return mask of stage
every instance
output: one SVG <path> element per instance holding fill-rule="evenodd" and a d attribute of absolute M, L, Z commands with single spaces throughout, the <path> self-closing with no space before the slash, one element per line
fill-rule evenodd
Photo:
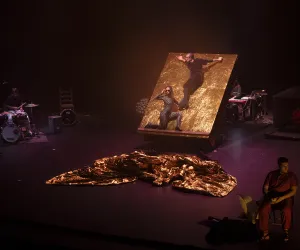
<path fill-rule="evenodd" d="M 187 245 L 202 249 L 255 249 L 259 246 L 256 242 L 217 246 L 211 246 L 204 239 L 209 230 L 203 223 L 209 216 L 237 218 L 241 211 L 237 194 L 249 195 L 256 199 L 260 198 L 262 184 L 267 173 L 276 168 L 277 156 L 287 156 L 290 161 L 290 170 L 300 176 L 298 157 L 300 146 L 299 142 L 292 141 L 268 140 L 263 138 L 268 126 L 251 124 L 228 125 L 228 132 L 224 144 L 212 152 L 205 155 L 213 160 L 218 160 L 226 171 L 237 178 L 239 184 L 228 196 L 221 198 L 178 192 L 170 187 L 156 187 L 141 181 L 118 186 L 98 187 L 46 186 L 45 181 L 68 170 L 81 168 L 99 158 L 131 152 L 139 148 L 146 148 L 143 137 L 135 131 L 138 123 L 115 125 L 117 121 L 110 122 L 105 118 L 90 116 L 80 116 L 80 122 L 74 127 L 65 128 L 61 134 L 47 135 L 47 139 L 39 143 L 27 143 L 0 147 L 3 155 L 0 159 L 1 170 L 0 183 L 2 231 L 5 236 L 20 240 L 25 239 L 41 245 L 48 243 L 64 246 L 74 249 L 101 249 L 144 249 L 173 248 Z M 300 217 L 294 212 L 294 228 L 291 235 L 300 229 Z M 300 238 L 294 238 L 284 249 L 291 249 L 300 244 Z M 295 199 L 294 211 L 300 210 L 299 193 Z M 202 154 L 201 149 L 194 149 L 194 153 Z"/>

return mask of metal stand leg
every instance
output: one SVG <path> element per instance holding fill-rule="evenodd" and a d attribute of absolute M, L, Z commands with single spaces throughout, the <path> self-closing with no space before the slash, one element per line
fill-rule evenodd
<path fill-rule="evenodd" d="M 33 109 L 31 106 L 30 110 L 31 116 L 31 123 L 30 121 L 31 125 L 31 129 L 30 127 L 32 134 L 33 132 L 33 136 L 39 136 L 39 131 L 35 123 L 33 116 Z"/>
<path fill-rule="evenodd" d="M 267 109 L 267 105 L 266 100 L 267 102 L 267 98 L 266 94 L 263 98 L 263 115 L 267 115 L 268 114 Z"/>

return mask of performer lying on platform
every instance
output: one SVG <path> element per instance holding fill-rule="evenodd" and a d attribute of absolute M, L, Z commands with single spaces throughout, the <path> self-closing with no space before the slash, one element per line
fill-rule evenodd
<path fill-rule="evenodd" d="M 263 186 L 265 195 L 261 205 L 258 212 L 259 216 L 259 228 L 263 234 L 261 240 L 268 240 L 270 239 L 268 231 L 269 214 L 272 209 L 277 209 L 282 210 L 283 214 L 283 228 L 285 235 L 284 241 L 288 241 L 289 237 L 288 233 L 291 225 L 292 209 L 294 201 L 294 197 L 296 193 L 297 189 L 298 183 L 296 175 L 292 172 L 288 172 L 288 159 L 284 157 L 280 157 L 278 160 L 279 169 L 271 172 L 267 176 Z"/>
<path fill-rule="evenodd" d="M 147 124 L 144 128 L 150 128 L 167 129 L 168 123 L 171 121 L 176 119 L 176 126 L 175 130 L 180 131 L 181 131 L 181 122 L 182 114 L 176 110 L 178 110 L 177 106 L 178 104 L 177 100 L 174 97 L 173 89 L 170 85 L 163 90 L 161 94 L 154 98 L 154 100 L 162 100 L 164 103 L 164 107 L 162 111 L 160 113 L 160 122 L 159 126 L 151 124 Z"/>
<path fill-rule="evenodd" d="M 190 71 L 190 76 L 188 80 L 184 85 L 183 88 L 184 96 L 180 102 L 179 105 L 179 110 L 186 109 L 189 107 L 189 103 L 190 95 L 191 95 L 203 84 L 204 78 L 203 66 L 209 63 L 214 62 L 220 62 L 224 59 L 221 56 L 217 59 L 213 59 L 211 60 L 207 59 L 195 58 L 193 53 L 189 53 L 183 58 L 182 56 L 178 56 L 177 59 L 185 63 L 188 68 Z"/>

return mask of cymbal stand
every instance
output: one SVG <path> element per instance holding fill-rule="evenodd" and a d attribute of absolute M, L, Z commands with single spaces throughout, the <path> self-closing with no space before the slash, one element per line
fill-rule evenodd
<path fill-rule="evenodd" d="M 33 136 L 35 136 L 39 137 L 39 130 L 35 123 L 32 122 L 34 122 L 33 113 L 33 109 L 32 107 L 28 108 L 30 109 L 31 118 L 30 125 L 30 129 L 33 134 Z"/>

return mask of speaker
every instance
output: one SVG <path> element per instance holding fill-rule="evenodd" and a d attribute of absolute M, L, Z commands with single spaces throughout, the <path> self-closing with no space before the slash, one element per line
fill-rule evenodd
<path fill-rule="evenodd" d="M 274 127 L 281 129 L 286 129 L 300 132 L 300 87 L 296 86 L 279 93 L 273 96 L 273 115 Z"/>
<path fill-rule="evenodd" d="M 49 132 L 52 134 L 60 133 L 62 129 L 62 120 L 61 116 L 49 116 L 48 119 L 49 128 Z"/>

